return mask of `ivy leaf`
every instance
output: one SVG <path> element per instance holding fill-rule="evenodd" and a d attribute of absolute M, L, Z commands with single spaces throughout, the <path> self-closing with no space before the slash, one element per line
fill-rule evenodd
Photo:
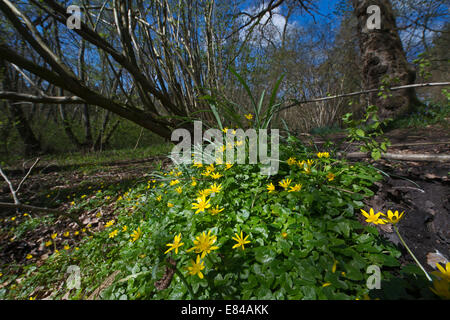
<path fill-rule="evenodd" d="M 360 137 L 364 137 L 365 136 L 365 132 L 361 129 L 357 129 L 356 132 L 356 134 Z"/>
<path fill-rule="evenodd" d="M 379 149 L 376 149 L 371 152 L 371 157 L 375 160 L 379 160 L 381 157 L 381 153 Z"/>

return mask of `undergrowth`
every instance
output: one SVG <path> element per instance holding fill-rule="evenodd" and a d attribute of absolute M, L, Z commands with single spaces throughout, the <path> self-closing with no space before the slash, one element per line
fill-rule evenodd
<path fill-rule="evenodd" d="M 61 235 L 41 239 L 46 259 L 29 258 L 27 265 L 3 265 L 0 294 L 1 299 L 53 298 L 86 299 L 91 296 L 103 299 L 360 299 L 372 297 L 396 298 L 403 297 L 434 297 L 415 268 L 400 272 L 398 259 L 401 251 L 380 237 L 376 228 L 358 220 L 364 198 L 373 196 L 372 185 L 382 178 L 376 170 L 362 163 L 351 163 L 336 159 L 327 152 L 316 153 L 302 145 L 297 139 L 291 137 L 280 148 L 281 161 L 279 173 L 270 177 L 260 174 L 260 165 L 220 163 L 209 165 L 196 163 L 192 165 L 175 167 L 149 175 L 147 181 L 126 190 L 116 188 L 96 191 L 92 194 L 75 199 L 71 204 L 71 212 L 88 211 L 103 205 L 106 199 L 115 207 L 113 216 L 99 232 L 90 232 L 90 225 L 80 225 L 76 232 L 81 239 L 76 246 L 68 246 Z M 366 283 L 371 274 L 366 271 L 372 264 L 380 268 L 385 290 L 370 290 Z M 80 286 L 66 286 L 75 279 L 66 271 L 79 267 Z M 417 288 L 397 275 L 401 272 L 416 278 L 420 284 Z"/>

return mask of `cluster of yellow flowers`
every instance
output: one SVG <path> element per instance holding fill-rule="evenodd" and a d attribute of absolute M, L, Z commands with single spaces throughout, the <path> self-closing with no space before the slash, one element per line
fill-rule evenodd
<path fill-rule="evenodd" d="M 295 157 L 291 157 L 286 161 L 288 165 L 293 166 L 293 165 L 297 165 L 299 168 L 304 170 L 304 173 L 309 174 L 311 173 L 311 168 L 314 163 L 314 160 L 309 159 L 305 160 L 299 160 L 297 161 Z"/>
<path fill-rule="evenodd" d="M 217 240 L 217 235 L 211 235 L 211 229 L 207 232 L 209 233 L 203 232 L 198 236 L 196 236 L 193 242 L 193 247 L 185 251 L 188 252 L 194 251 L 197 255 L 196 260 L 190 260 L 190 266 L 186 267 L 190 275 L 196 275 L 202 280 L 204 276 L 202 272 L 205 268 L 204 262 L 203 260 L 207 254 L 209 254 L 213 251 L 219 249 L 219 247 L 214 245 Z M 168 243 L 166 246 L 170 247 L 163 253 L 167 254 L 172 251 L 176 254 L 178 254 L 178 249 L 185 244 L 181 240 L 181 233 L 174 236 L 173 243 Z M 247 240 L 249 236 L 243 237 L 243 232 L 241 232 L 239 236 L 237 233 L 231 238 L 237 242 L 232 248 L 234 249 L 239 247 L 244 251 L 244 245 L 251 242 Z"/>
<path fill-rule="evenodd" d="M 291 189 L 287 192 L 297 192 L 301 190 L 302 186 L 303 185 L 298 183 L 292 186 L 290 184 L 292 183 L 292 179 L 286 178 L 279 182 L 278 184 L 286 190 Z M 266 185 L 266 189 L 268 190 L 268 193 L 271 193 L 275 191 L 275 184 L 274 186 L 272 182 Z"/>
<path fill-rule="evenodd" d="M 372 207 L 369 212 L 370 213 L 368 213 L 362 209 L 361 210 L 362 215 L 366 217 L 366 222 L 376 224 L 374 225 L 381 224 L 385 224 L 387 223 L 396 224 L 403 218 L 404 214 L 404 212 L 399 213 L 397 209 L 394 213 L 390 210 L 388 210 L 386 215 L 385 213 L 379 212 L 375 214 L 375 213 Z"/>
<path fill-rule="evenodd" d="M 317 157 L 320 158 L 329 158 L 329 153 L 327 152 L 319 152 L 318 154 L 317 152 Z"/>

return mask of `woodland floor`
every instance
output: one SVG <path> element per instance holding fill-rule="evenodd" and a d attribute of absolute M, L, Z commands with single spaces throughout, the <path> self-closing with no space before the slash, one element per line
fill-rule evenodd
<path fill-rule="evenodd" d="M 369 159 L 361 159 L 360 161 L 367 161 L 387 174 L 384 179 L 374 186 L 375 196 L 367 200 L 367 206 L 384 212 L 388 209 L 405 211 L 406 216 L 399 224 L 400 233 L 424 266 L 431 271 L 431 260 L 441 259 L 433 254 L 437 250 L 446 257 L 450 259 L 450 231 L 449 224 L 450 202 L 450 163 L 434 162 L 416 162 L 381 160 L 374 162 Z M 107 163 L 91 163 L 62 166 L 58 166 L 51 163 L 41 163 L 33 171 L 23 186 L 19 198 L 30 205 L 50 207 L 63 209 L 68 207 L 73 198 L 92 194 L 94 190 L 116 186 L 121 194 L 137 183 L 148 180 L 147 175 L 158 166 L 168 166 L 169 160 L 162 157 L 152 157 L 145 159 L 126 160 Z M 60 234 L 67 229 L 76 229 L 76 224 L 69 218 L 60 216 L 49 224 L 40 224 L 19 238 L 12 238 L 0 228 L 0 267 L 13 263 L 19 264 L 25 261 L 26 254 L 32 253 L 36 257 L 42 257 L 37 262 L 38 266 L 46 257 L 48 249 L 40 245 L 54 233 Z M 404 153 L 450 154 L 450 132 L 440 126 L 421 128 L 396 129 L 387 133 L 393 145 L 404 144 L 404 146 L 390 147 L 389 152 Z M 115 199 L 119 196 L 119 192 L 111 200 L 87 212 L 82 212 L 79 218 L 83 224 L 91 224 L 93 231 L 103 228 L 104 223 L 114 217 Z M 356 146 L 349 146 L 342 143 L 344 135 L 335 134 L 327 136 L 301 136 L 305 143 L 313 142 L 319 145 L 326 140 L 333 141 L 348 151 L 357 151 Z M 10 168 L 6 173 L 16 186 L 27 170 L 23 168 Z M 12 202 L 7 184 L 0 181 L 0 202 Z M 399 240 L 393 230 L 383 226 L 380 229 L 381 234 L 400 246 Z M 16 214 L 14 210 L 1 214 L 0 218 L 4 218 L 4 225 L 15 223 L 9 218 Z M 408 263 L 414 262 L 405 251 L 401 262 Z M 75 236 L 70 244 L 75 246 L 79 240 Z M 418 145 L 405 144 L 430 143 Z"/>

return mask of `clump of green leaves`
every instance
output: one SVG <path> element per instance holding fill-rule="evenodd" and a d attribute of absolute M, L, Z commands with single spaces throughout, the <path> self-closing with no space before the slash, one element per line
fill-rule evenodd
<path fill-rule="evenodd" d="M 258 129 L 265 129 L 269 128 L 281 105 L 281 102 L 277 101 L 277 93 L 284 78 L 284 74 L 276 81 L 270 94 L 268 102 L 265 89 L 258 98 L 252 92 L 248 83 L 237 71 L 230 67 L 230 71 L 236 78 L 239 83 L 244 89 L 251 102 L 250 109 L 234 102 L 228 98 L 218 93 L 201 97 L 209 103 L 210 109 L 214 117 L 217 127 L 221 130 L 228 126 L 235 126 L 243 128 L 249 126 Z M 245 121 L 244 115 L 252 116 Z"/>
<path fill-rule="evenodd" d="M 420 53 L 417 59 L 413 60 L 413 63 L 417 65 L 418 67 L 418 72 L 420 76 L 424 79 L 431 78 L 432 74 L 429 70 L 431 66 L 431 62 L 426 53 Z"/>
<path fill-rule="evenodd" d="M 85 238 L 79 245 L 79 250 L 65 250 L 53 255 L 40 267 L 30 265 L 21 277 L 20 286 L 3 293 L 4 297 L 28 298 L 38 285 L 52 291 L 67 280 L 66 268 L 71 265 L 79 266 L 81 273 L 81 288 L 69 293 L 72 299 L 86 299 L 116 271 L 120 272 L 107 288 L 100 293 L 100 298 L 107 299 L 348 299 L 362 298 L 370 292 L 365 283 L 369 276 L 366 272 L 368 266 L 375 264 L 381 268 L 383 280 L 392 279 L 388 268 L 398 267 L 399 251 L 392 245 L 381 239 L 375 227 L 362 225 L 355 217 L 355 212 L 363 207 L 363 199 L 374 195 L 370 187 L 382 177 L 376 170 L 364 164 L 352 164 L 335 159 L 326 152 L 318 154 L 303 145 L 292 135 L 280 149 L 282 161 L 277 175 L 270 176 L 260 175 L 261 165 L 215 164 L 208 176 L 206 165 L 184 165 L 159 172 L 124 192 L 111 194 L 106 190 L 79 203 L 79 207 L 90 208 L 106 196 L 117 197 L 114 221 L 107 224 L 103 230 Z M 195 240 L 204 233 L 211 237 L 211 245 L 218 247 L 204 255 L 188 249 L 196 247 Z M 212 206 L 200 212 L 193 208 L 194 203 L 199 204 L 199 192 L 213 188 L 214 183 L 218 189 L 204 199 Z M 204 267 L 201 278 L 197 272 L 193 274 L 187 268 L 195 264 L 198 255 Z M 246 240 L 245 249 L 236 246 L 236 237 L 242 233 Z M 179 234 L 178 251 L 168 251 L 168 244 L 174 245 Z M 54 298 L 61 298 L 67 291 L 55 291 Z M 210 173 L 217 173 L 221 177 L 213 178 Z"/>
<path fill-rule="evenodd" d="M 346 125 L 347 137 L 350 143 L 356 141 L 364 144 L 360 146 L 360 152 L 370 152 L 371 156 L 374 160 L 380 160 L 382 152 L 386 152 L 389 145 L 390 147 L 390 142 L 388 138 L 384 137 L 383 127 L 392 119 L 388 119 L 381 121 L 378 116 L 378 108 L 374 105 L 367 106 L 366 112 L 362 119 L 355 120 L 352 113 L 348 113 L 343 116 L 343 121 Z M 382 138 L 381 142 L 377 141 L 376 138 Z"/>

